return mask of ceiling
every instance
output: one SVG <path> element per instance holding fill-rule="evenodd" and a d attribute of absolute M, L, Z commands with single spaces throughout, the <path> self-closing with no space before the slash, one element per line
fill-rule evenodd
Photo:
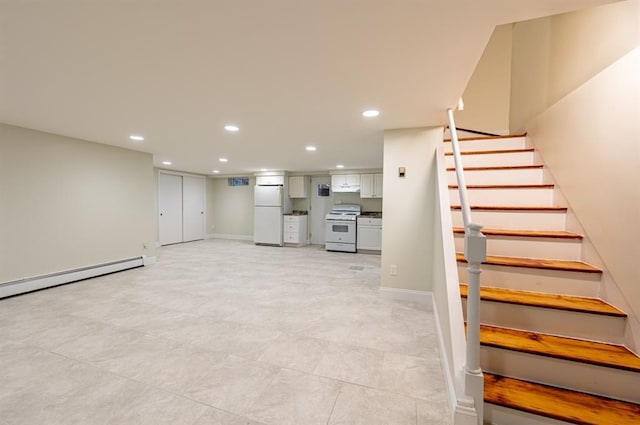
<path fill-rule="evenodd" d="M 445 109 L 456 104 L 495 25 L 563 12 L 607 2 L 600 0 L 255 0 L 0 0 L 0 122 L 91 141 L 153 153 L 155 166 L 197 173 L 246 174 L 262 170 L 327 171 L 342 163 L 347 169 L 382 168 L 383 130 L 445 124 Z M 378 118 L 363 118 L 361 112 L 369 107 L 381 110 Z M 224 124 L 236 124 L 241 130 L 232 134 L 223 129 Z M 144 142 L 129 140 L 131 133 L 145 136 Z M 305 150 L 307 144 L 318 147 L 314 153 Z M 161 164 L 166 160 L 173 162 L 169 168 Z M 227 163 L 218 162 L 219 157 L 229 158 Z"/>

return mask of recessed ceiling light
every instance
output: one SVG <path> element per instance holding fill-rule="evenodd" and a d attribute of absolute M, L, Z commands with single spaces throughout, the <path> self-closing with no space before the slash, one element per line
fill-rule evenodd
<path fill-rule="evenodd" d="M 239 127 L 235 125 L 234 125 L 229 124 L 224 126 L 224 129 L 230 132 L 235 132 L 239 131 Z"/>
<path fill-rule="evenodd" d="M 226 158 L 221 157 L 220 159 L 219 157 L 219 162 L 228 162 L 228 159 Z"/>
<path fill-rule="evenodd" d="M 139 135 L 131 135 L 128 137 L 132 140 L 137 141 L 143 141 L 144 139 L 144 137 Z"/>
<path fill-rule="evenodd" d="M 365 117 L 375 117 L 379 116 L 380 112 L 378 110 L 370 109 L 371 110 L 366 110 L 361 114 Z"/>
<path fill-rule="evenodd" d="M 314 146 L 307 146 L 306 149 L 308 151 L 315 151 L 318 149 Z"/>
<path fill-rule="evenodd" d="M 170 161 L 162 161 L 162 164 L 165 165 L 170 165 L 173 163 Z"/>
<path fill-rule="evenodd" d="M 345 165 L 340 164 L 336 165 L 337 166 L 335 167 L 340 169 L 345 167 L 343 166 Z"/>
<path fill-rule="evenodd" d="M 218 170 L 212 170 L 213 173 L 216 174 L 220 173 L 220 171 Z"/>

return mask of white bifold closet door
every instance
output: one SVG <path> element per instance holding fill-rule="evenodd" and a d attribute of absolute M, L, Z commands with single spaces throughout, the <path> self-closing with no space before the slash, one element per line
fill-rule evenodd
<path fill-rule="evenodd" d="M 183 218 L 182 195 L 182 176 L 169 174 L 160 173 L 158 182 L 159 190 L 159 197 L 158 201 L 159 211 L 159 236 L 160 244 L 164 245 L 183 242 Z"/>
<path fill-rule="evenodd" d="M 159 240 L 162 245 L 205 239 L 205 216 L 204 212 L 205 198 L 205 179 L 201 177 L 186 176 L 171 174 L 159 173 L 158 182 L 159 188 L 158 192 L 159 196 L 158 202 L 159 210 Z"/>
<path fill-rule="evenodd" d="M 205 225 L 204 221 L 205 189 L 205 182 L 204 178 L 187 176 L 183 176 L 182 184 L 183 196 L 183 240 L 184 242 L 204 239 Z"/>

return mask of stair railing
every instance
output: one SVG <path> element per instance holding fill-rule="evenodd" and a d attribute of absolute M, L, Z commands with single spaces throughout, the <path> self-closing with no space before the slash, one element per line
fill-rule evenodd
<path fill-rule="evenodd" d="M 466 361 L 465 366 L 465 391 L 467 395 L 473 398 L 480 425 L 483 419 L 483 376 L 480 364 L 480 321 L 479 316 L 480 294 L 480 264 L 486 260 L 486 240 L 481 231 L 482 226 L 471 221 L 471 211 L 468 200 L 466 183 L 462 163 L 456 128 L 452 109 L 447 109 L 452 148 L 465 233 L 464 240 L 464 256 L 468 265 L 468 284 L 467 313 L 466 317 L 467 327 Z"/>

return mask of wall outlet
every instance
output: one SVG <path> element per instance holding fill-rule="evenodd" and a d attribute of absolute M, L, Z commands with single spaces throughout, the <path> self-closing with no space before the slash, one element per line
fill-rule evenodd
<path fill-rule="evenodd" d="M 393 264 L 391 266 L 390 264 L 390 269 L 389 274 L 392 276 L 396 276 L 397 274 L 397 265 Z"/>

